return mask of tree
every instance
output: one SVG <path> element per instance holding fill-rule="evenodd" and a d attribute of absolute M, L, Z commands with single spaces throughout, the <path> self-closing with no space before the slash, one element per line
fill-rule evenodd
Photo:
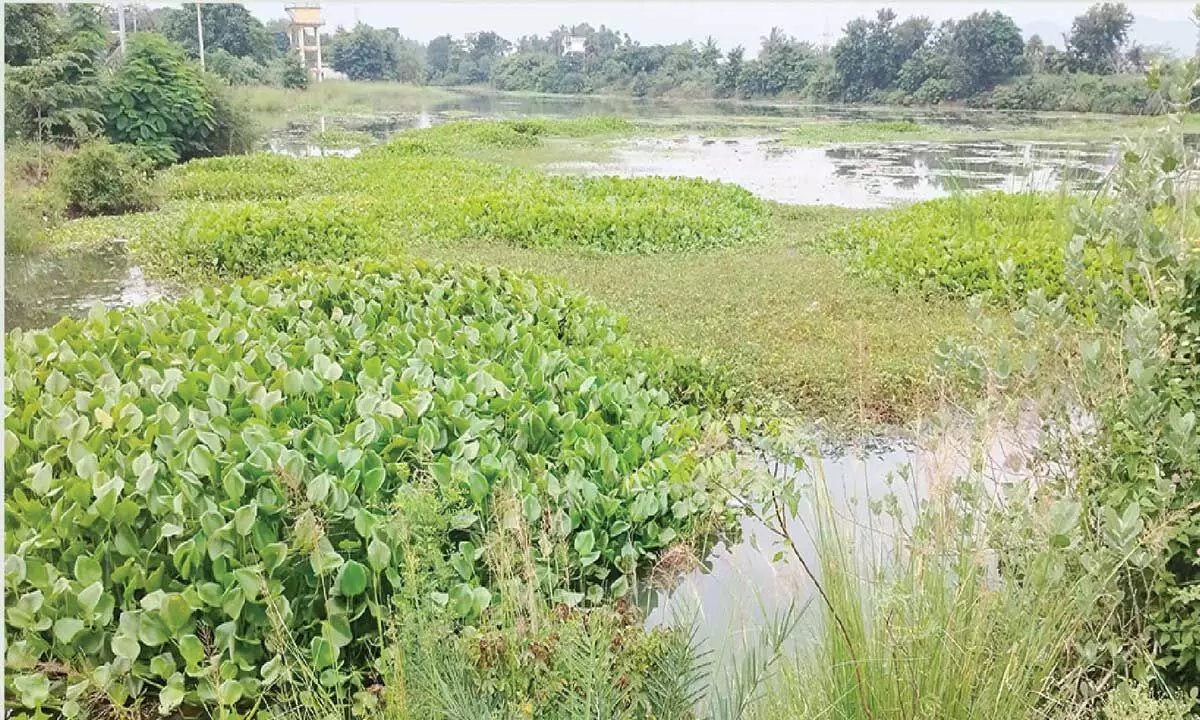
<path fill-rule="evenodd" d="M 447 34 L 437 37 L 430 41 L 426 49 L 427 78 L 431 81 L 444 79 L 452 76 L 457 78 L 462 60 L 466 57 L 466 51 L 462 42 Z"/>
<path fill-rule="evenodd" d="M 714 70 L 716 69 L 721 58 L 721 52 L 714 38 L 711 35 L 706 37 L 699 54 L 699 63 L 701 67 Z"/>
<path fill-rule="evenodd" d="M 726 61 L 719 69 L 717 80 L 717 93 L 723 97 L 731 97 L 736 94 L 743 68 L 744 60 L 744 48 L 739 45 L 727 52 Z"/>
<path fill-rule="evenodd" d="M 859 100 L 865 98 L 871 86 L 868 66 L 869 50 L 868 42 L 869 24 L 864 18 L 856 18 L 845 26 L 842 37 L 835 44 L 831 52 L 833 59 L 837 86 L 840 90 L 842 98 L 848 100 Z"/>
<path fill-rule="evenodd" d="M 213 144 L 217 118 L 213 95 L 199 67 L 188 61 L 181 47 L 156 34 L 138 33 L 130 41 L 126 55 L 104 90 L 104 112 L 109 136 L 114 142 L 147 145 L 160 153 L 168 152 L 180 160 L 216 154 Z"/>
<path fill-rule="evenodd" d="M 280 78 L 280 84 L 286 89 L 304 89 L 308 88 L 309 78 L 307 70 L 299 57 L 298 53 L 289 52 L 283 57 Z"/>
<path fill-rule="evenodd" d="M 1020 30 L 1009 16 L 999 12 L 983 11 L 971 14 L 953 25 L 949 36 L 950 64 L 952 91 L 959 96 L 966 96 L 988 89 L 1018 73 L 1024 49 L 1024 43 Z"/>
<path fill-rule="evenodd" d="M 14 3 L 4 3 L 5 30 L 4 35 L 4 60 L 7 65 L 16 66 L 26 65 L 39 58 L 45 57 L 52 53 L 62 38 L 65 29 L 55 6 L 50 4 Z"/>
<path fill-rule="evenodd" d="M 1101 74 L 1110 74 L 1116 72 L 1120 64 L 1121 49 L 1127 38 L 1128 32 L 1133 23 L 1133 15 L 1123 3 L 1101 3 L 1092 6 L 1083 14 L 1074 19 L 1068 42 L 1068 51 L 1074 71 Z"/>
<path fill-rule="evenodd" d="M 237 57 L 250 57 L 263 65 L 278 53 L 274 38 L 262 23 L 258 20 L 242 5 L 231 3 L 202 3 L 203 15 L 204 45 L 206 50 L 221 49 Z M 162 31 L 166 37 L 182 45 L 192 57 L 198 56 L 196 4 L 184 3 L 180 9 L 169 9 L 162 20 Z"/>
<path fill-rule="evenodd" d="M 485 31 L 466 35 L 466 48 L 467 56 L 471 63 L 470 70 L 463 69 L 461 73 L 463 82 L 470 83 L 483 83 L 491 80 L 494 65 L 511 50 L 513 44 L 493 31 Z"/>
<path fill-rule="evenodd" d="M 1035 75 L 1042 74 L 1045 68 L 1046 61 L 1047 49 L 1039 34 L 1034 34 L 1027 41 L 1023 53 L 1024 59 L 1030 73 Z"/>
<path fill-rule="evenodd" d="M 340 28 L 332 38 L 331 64 L 336 71 L 343 73 L 351 80 L 369 80 L 376 81 L 396 78 L 398 66 L 398 57 L 395 37 L 389 32 L 373 28 L 360 22 L 349 33 Z"/>

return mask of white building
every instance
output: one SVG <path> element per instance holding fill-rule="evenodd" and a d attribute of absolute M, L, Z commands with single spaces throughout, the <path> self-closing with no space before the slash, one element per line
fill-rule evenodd
<path fill-rule="evenodd" d="M 582 36 L 565 36 L 562 42 L 562 51 L 564 55 L 576 53 L 581 54 L 585 53 L 586 49 L 586 38 Z"/>

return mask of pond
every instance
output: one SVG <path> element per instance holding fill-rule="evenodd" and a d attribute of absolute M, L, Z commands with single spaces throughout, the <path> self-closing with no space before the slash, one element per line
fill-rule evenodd
<path fill-rule="evenodd" d="M 1064 186 L 1070 191 L 1092 190 L 1100 184 L 1117 159 L 1114 147 L 1101 143 L 1034 142 L 917 142 L 841 145 L 823 148 L 786 146 L 765 138 L 704 139 L 694 134 L 685 138 L 637 140 L 617 146 L 610 161 L 559 162 L 547 168 L 556 172 L 627 176 L 682 175 L 735 183 L 767 199 L 786 203 L 871 208 L 943 197 L 959 191 L 985 190 L 1022 191 L 1052 191 Z"/>
<path fill-rule="evenodd" d="M 108 307 L 127 307 L 172 294 L 173 290 L 165 285 L 147 280 L 140 267 L 132 263 L 124 243 L 114 242 L 107 245 L 67 253 L 21 254 L 5 253 L 4 311 L 6 331 L 16 328 L 31 329 L 49 326 L 65 315 L 83 317 L 96 304 Z"/>
<path fill-rule="evenodd" d="M 571 117 L 600 114 L 618 115 L 656 128 L 656 135 L 678 126 L 676 137 L 640 139 L 616 143 L 607 162 L 561 162 L 547 167 L 554 172 L 628 176 L 681 175 L 733 182 L 769 199 L 787 203 L 872 208 L 941 197 L 961 190 L 1092 190 L 1115 161 L 1115 145 L 1106 142 L 992 141 L 837 143 L 824 147 L 789 147 L 778 142 L 781 130 L 806 122 L 911 120 L 926 126 L 977 130 L 1030 129 L 1081 116 L 1072 114 L 889 107 L 834 106 L 810 104 L 783 105 L 726 101 L 679 101 L 589 97 L 464 94 L 454 99 L 429 104 L 418 111 L 297 121 L 271 134 L 265 145 L 270 151 L 302 157 L 355 154 L 358 148 L 322 148 L 311 141 L 313 133 L 332 127 L 364 132 L 381 143 L 401 131 L 464 118 Z"/>
<path fill-rule="evenodd" d="M 677 135 L 615 142 L 605 162 L 567 162 L 546 166 L 551 172 L 624 175 L 687 175 L 736 183 L 766 198 L 786 203 L 878 207 L 941 196 L 959 189 L 1091 189 L 1113 163 L 1113 149 L 1102 143 L 1022 142 L 878 143 L 791 148 L 778 142 L 780 128 L 810 120 L 872 120 L 911 119 L 926 124 L 985 128 L 1024 127 L 1054 122 L 1060 115 L 1049 114 L 805 105 L 778 105 L 717 101 L 681 102 L 611 98 L 467 94 L 399 113 L 296 121 L 268 136 L 266 150 L 293 155 L 354 155 L 358 148 L 321 148 L 310 141 L 314 132 L 337 128 L 365 132 L 380 142 L 403 130 L 463 118 L 616 114 L 643 122 L 680 127 Z M 94 303 L 123 307 L 169 292 L 147 281 L 119 244 L 65 257 L 6 255 L 5 329 L 44 327 L 65 314 L 80 316 Z M 710 127 L 726 134 L 735 129 L 741 137 L 704 138 L 695 127 Z"/>

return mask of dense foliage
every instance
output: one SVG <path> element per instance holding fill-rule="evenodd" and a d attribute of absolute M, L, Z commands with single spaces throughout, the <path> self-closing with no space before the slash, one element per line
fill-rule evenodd
<path fill-rule="evenodd" d="M 358 213 L 358 208 L 335 199 L 286 202 L 267 202 L 202 206 L 184 215 L 178 234 L 162 239 L 172 248 L 164 253 L 183 262 L 179 272 L 194 271 L 224 277 L 240 277 L 266 274 L 307 261 L 346 261 L 365 255 L 379 244 L 378 227 Z"/>
<path fill-rule="evenodd" d="M 181 159 L 216 154 L 210 146 L 217 123 L 214 114 L 214 103 L 208 92 L 199 68 L 187 62 L 182 52 L 162 37 L 149 34 L 140 34 L 131 41 L 126 57 L 106 89 L 105 108 L 108 132 L 118 142 L 137 143 L 154 147 L 159 154 Z"/>
<path fill-rule="evenodd" d="M 203 13 L 204 47 L 207 54 L 218 50 L 238 58 L 246 58 L 264 65 L 279 54 L 273 37 L 266 27 L 241 4 L 233 3 L 211 3 L 199 6 Z M 192 57 L 198 57 L 199 47 L 197 32 L 197 4 L 184 2 L 179 8 L 166 8 L 159 22 L 161 33 L 173 41 L 183 46 Z"/>
<path fill-rule="evenodd" d="M 174 168 L 163 177 L 167 200 L 201 202 L 292 200 L 297 210 L 313 198 L 328 197 L 333 201 L 317 205 L 320 216 L 342 204 L 365 234 L 382 238 L 381 248 L 398 249 L 411 240 L 457 241 L 467 239 L 494 240 L 527 247 L 588 248 L 612 252 L 639 253 L 731 247 L 755 241 L 763 233 L 763 204 L 751 194 L 738 186 L 688 178 L 563 177 L 458 157 L 478 150 L 536 147 L 546 136 L 618 132 L 627 124 L 609 117 L 568 121 L 464 122 L 405 132 L 386 145 L 372 147 L 355 158 L 298 159 L 272 155 L 207 159 Z M 134 246 L 154 247 L 150 260 L 182 272 L 197 265 L 179 255 L 182 244 L 162 241 L 168 237 L 157 224 L 145 239 L 132 232 Z M 214 233 L 198 233 L 203 245 L 233 227 L 200 207 L 194 225 L 212 221 Z M 213 257 L 199 266 L 237 275 L 239 270 Z M 282 233 L 283 217 L 267 224 Z M 238 262 L 236 268 L 252 269 L 253 263 Z M 273 217 L 274 208 L 261 211 Z"/>
<path fill-rule="evenodd" d="M 111 215 L 147 209 L 153 205 L 149 176 L 152 170 L 152 164 L 149 158 L 135 146 L 112 144 L 106 141 L 96 141 L 81 147 L 79 151 L 65 160 L 58 180 L 70 213 L 81 215 Z"/>
<path fill-rule="evenodd" d="M 1066 266 L 1067 247 L 1074 230 L 1069 199 L 1036 194 L 988 193 L 923 202 L 878 216 L 866 218 L 834 233 L 831 240 L 849 259 L 855 270 L 895 287 L 916 287 L 927 293 L 963 297 L 982 295 L 1003 303 L 1022 302 L 1029 291 L 1040 290 L 1053 298 L 1068 289 Z M 1121 267 L 1113 256 L 1090 251 L 1086 261 L 1090 272 L 1102 274 Z"/>
<path fill-rule="evenodd" d="M 388 80 L 413 83 L 425 82 L 423 58 L 418 54 L 413 43 L 399 38 L 388 31 L 372 28 L 360 22 L 350 32 L 340 28 L 329 40 L 329 54 L 331 67 L 347 76 L 350 80 Z"/>
<path fill-rule="evenodd" d="M 633 349 L 619 323 L 597 306 L 539 281 L 501 271 L 409 264 L 307 270 L 197 293 L 177 303 L 95 313 L 81 321 L 66 319 L 47 331 L 11 334 L 7 340 L 5 398 L 7 675 L 20 702 L 49 711 L 73 709 L 92 687 L 119 704 L 155 691 L 164 712 L 186 702 L 234 705 L 261 692 L 285 672 L 280 627 L 328 686 L 378 658 L 394 593 L 430 600 L 463 623 L 479 623 L 502 592 L 482 551 L 498 505 L 510 501 L 533 543 L 509 562 L 533 562 L 537 573 L 525 580 L 566 606 L 626 595 L 640 570 L 677 542 L 704 536 L 727 522 L 731 511 L 706 478 L 705 416 L 680 400 L 673 360 Z M 46 664 L 96 668 L 87 675 L 48 673 Z"/>
<path fill-rule="evenodd" d="M 613 29 L 587 25 L 561 26 L 545 36 L 525 36 L 514 42 L 487 30 L 458 38 L 443 34 L 423 46 L 397 35 L 358 24 L 352 31 L 340 30 L 329 39 L 335 47 L 334 66 L 354 79 L 390 79 L 451 85 L 490 84 L 498 89 L 558 93 L 620 92 L 640 96 L 769 97 L 784 95 L 816 99 L 930 104 L 985 95 L 997 85 L 1018 77 L 1052 75 L 1082 95 L 1090 89 L 1077 86 L 1074 74 L 1122 75 L 1121 86 L 1139 84 L 1118 104 L 1111 97 L 1097 104 L 1124 112 L 1148 112 L 1148 88 L 1139 76 L 1150 64 L 1153 52 L 1127 41 L 1131 15 L 1123 4 L 1096 4 L 1076 19 L 1062 50 L 1034 35 L 1026 41 L 1013 19 L 1001 12 L 985 10 L 935 26 L 926 16 L 899 20 L 891 8 L 880 9 L 873 18 L 859 18 L 848 23 L 833 48 L 823 49 L 773 28 L 762 38 L 756 57 L 749 58 L 741 45 L 723 53 L 713 38 L 670 44 L 644 45 Z M 1024 93 L 1004 97 L 1005 107 L 1023 101 Z M 1031 109 L 1067 103 L 1061 99 L 1020 108 Z"/>

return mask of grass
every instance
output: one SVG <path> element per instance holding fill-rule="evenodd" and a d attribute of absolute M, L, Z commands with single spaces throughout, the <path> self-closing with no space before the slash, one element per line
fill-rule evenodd
<path fill-rule="evenodd" d="M 442 88 L 391 83 L 379 83 L 343 81 L 312 83 L 306 90 L 291 90 L 267 86 L 232 87 L 235 97 L 244 102 L 247 108 L 268 126 L 277 127 L 298 116 L 417 112 L 432 104 L 460 99 L 460 94 Z"/>
<path fill-rule="evenodd" d="M 818 237 L 863 213 L 844 209 L 774 206 L 769 221 L 769 241 L 739 251 L 621 257 L 524 249 L 493 243 L 418 244 L 410 252 L 435 259 L 459 259 L 531 270 L 554 277 L 628 315 L 631 328 L 647 342 L 727 362 L 763 397 L 779 397 L 806 418 L 826 421 L 839 428 L 907 422 L 935 405 L 937 398 L 927 379 L 938 340 L 968 326 L 963 306 L 922 299 L 915 294 L 893 292 L 850 275 L 839 260 L 817 248 Z"/>
<path fill-rule="evenodd" d="M 980 477 L 942 478 L 916 513 L 894 510 L 872 520 L 869 528 L 847 517 L 818 474 L 814 488 L 800 491 L 815 552 L 813 560 L 821 599 L 811 607 L 821 618 L 796 638 L 800 649 L 782 665 L 748 716 L 761 719 L 780 718 L 858 720 L 933 718 L 952 720 L 1022 720 L 1063 718 L 1079 706 L 1076 688 L 1087 661 L 1069 657 L 1074 642 L 1086 642 L 1099 588 L 1061 571 L 1078 550 L 1078 526 L 1063 535 L 1051 526 L 1069 503 L 1063 500 L 1038 506 L 1029 500 L 991 501 Z M 1004 517 L 1022 517 L 1023 535 L 1000 533 Z M 1002 554 L 1007 562 L 1001 571 L 997 558 Z"/>

